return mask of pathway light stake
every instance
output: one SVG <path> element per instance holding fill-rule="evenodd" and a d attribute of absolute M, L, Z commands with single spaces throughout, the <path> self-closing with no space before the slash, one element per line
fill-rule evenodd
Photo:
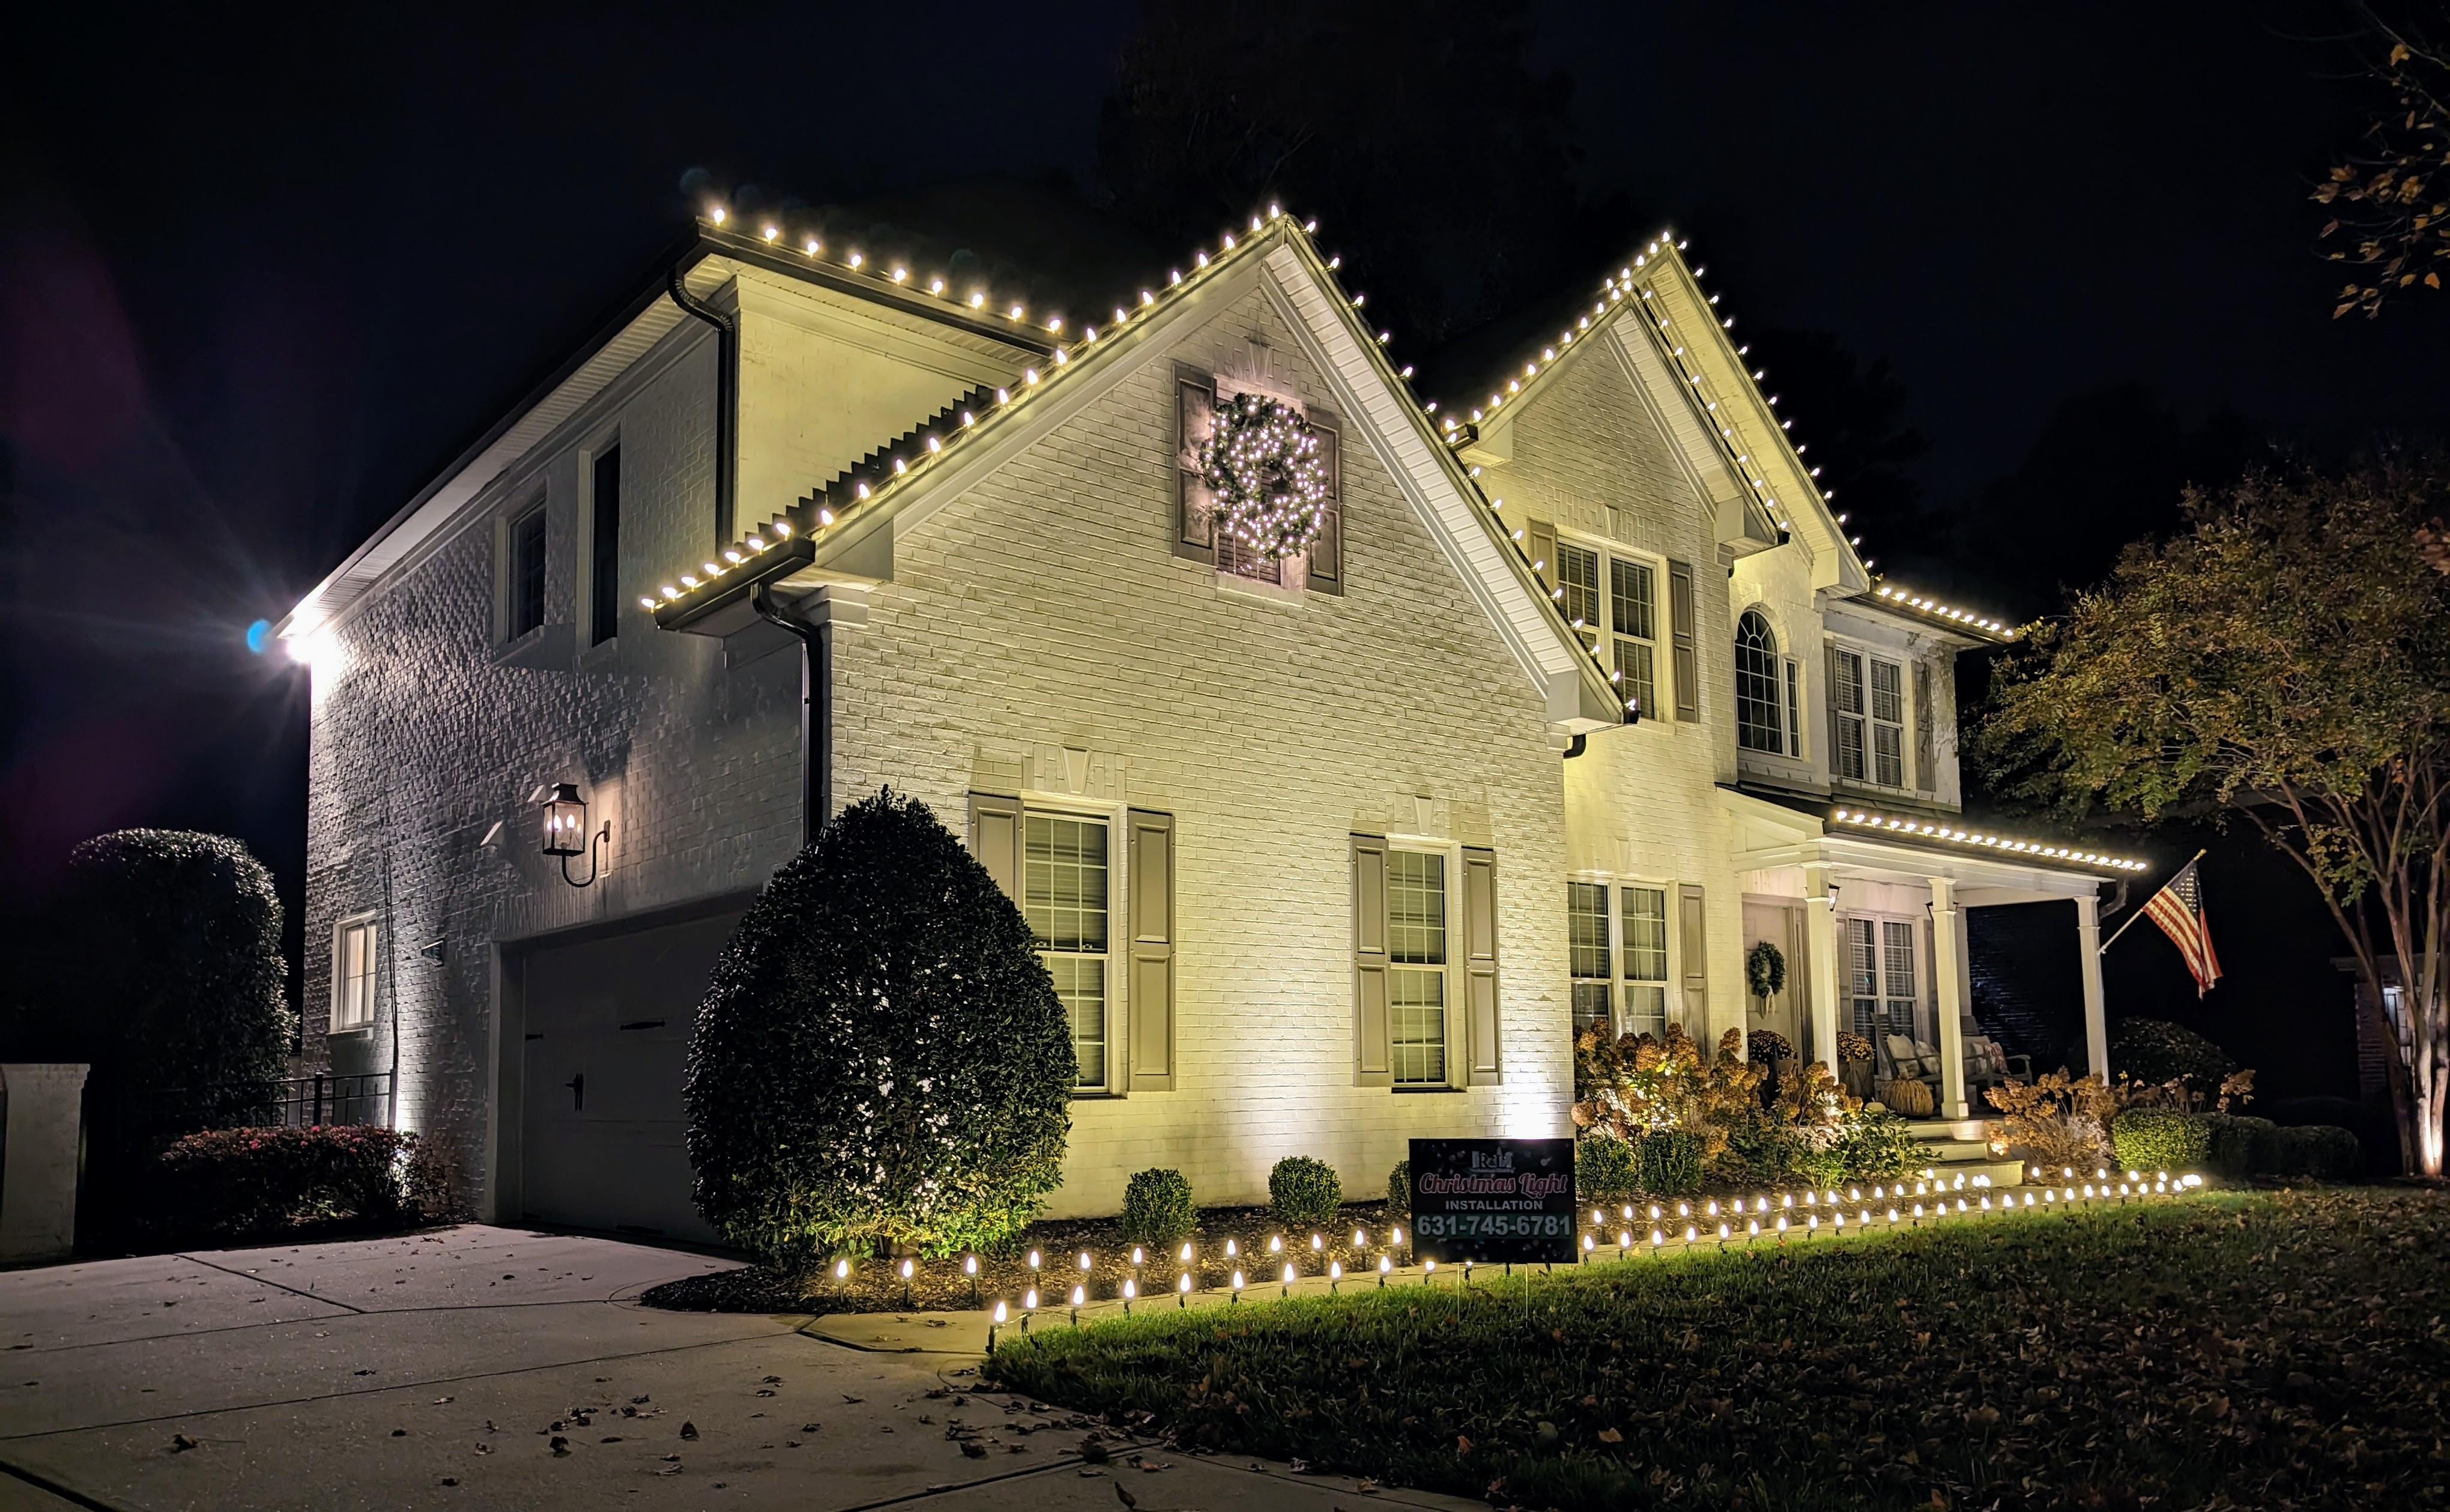
<path fill-rule="evenodd" d="M 1290 1289 L 1295 1279 L 1295 1267 L 1288 1261 L 1282 1268 L 1280 1296 L 1290 1297 Z"/>
<path fill-rule="evenodd" d="M 1230 1304 L 1237 1304 L 1245 1284 L 1244 1272 L 1237 1269 L 1232 1272 L 1230 1283 L 1232 1289 Z"/>
<path fill-rule="evenodd" d="M 1391 1256 L 1381 1253 L 1378 1263 L 1378 1289 L 1384 1289 L 1392 1268 Z"/>
<path fill-rule="evenodd" d="M 1423 1266 L 1422 1280 L 1423 1284 L 1426 1288 L 1430 1285 L 1436 1269 L 1436 1263 L 1433 1259 L 1424 1261 Z"/>
<path fill-rule="evenodd" d="M 1230 1261 L 1237 1257 L 1239 1252 L 1237 1241 L 1230 1237 L 1226 1241 L 1224 1252 L 1226 1257 Z"/>
<path fill-rule="evenodd" d="M 980 1300 L 978 1282 L 979 1269 L 978 1259 L 975 1253 L 967 1253 L 964 1258 L 964 1270 L 970 1281 L 970 1289 L 974 1307 L 978 1305 Z"/>
<path fill-rule="evenodd" d="M 1039 1306 L 1039 1291 L 1033 1287 L 1025 1291 L 1022 1305 L 1024 1309 L 1021 1321 L 1021 1331 L 1026 1337 L 1030 1322 Z"/>
<path fill-rule="evenodd" d="M 1186 1271 L 1179 1276 L 1176 1287 L 1178 1301 L 1178 1310 L 1187 1309 L 1188 1296 L 1193 1289 L 1193 1277 Z"/>
<path fill-rule="evenodd" d="M 1122 1289 L 1123 1311 L 1127 1317 L 1131 1315 L 1133 1303 L 1137 1294 L 1137 1278 L 1125 1278 Z"/>
<path fill-rule="evenodd" d="M 1331 1294 L 1336 1294 L 1343 1275 L 1343 1269 L 1339 1260 L 1330 1260 L 1328 1273 L 1331 1284 Z"/>
<path fill-rule="evenodd" d="M 987 1339 L 987 1353 L 994 1354 L 999 1331 L 1008 1317 L 1007 1305 L 1000 1299 L 993 1308 Z"/>
<path fill-rule="evenodd" d="M 905 1310 L 913 1306 L 912 1293 L 912 1283 L 915 1271 L 915 1264 L 913 1260 L 905 1258 L 900 1262 L 899 1271 L 904 1284 Z"/>
<path fill-rule="evenodd" d="M 1468 1258 L 1462 1262 L 1464 1273 L 1464 1284 L 1468 1289 L 1471 1284 L 1472 1271 L 1474 1261 Z"/>
<path fill-rule="evenodd" d="M 839 1303 L 846 1298 L 847 1282 L 850 1272 L 850 1261 L 846 1258 L 839 1258 L 835 1264 L 833 1271 L 837 1286 L 837 1297 Z"/>
<path fill-rule="evenodd" d="M 1582 1248 L 1583 1257 L 1587 1258 L 1594 1252 L 1596 1243 L 1594 1235 L 1585 1232 L 1583 1236 Z"/>
<path fill-rule="evenodd" d="M 1324 1252 L 1324 1246 L 1323 1235 L 1314 1231 L 1311 1237 L 1311 1247 L 1313 1252 L 1314 1258 L 1323 1258 Z"/>
<path fill-rule="evenodd" d="M 1071 1293 L 1070 1320 L 1077 1328 L 1079 1321 L 1079 1309 L 1085 1301 L 1085 1287 L 1076 1285 Z"/>

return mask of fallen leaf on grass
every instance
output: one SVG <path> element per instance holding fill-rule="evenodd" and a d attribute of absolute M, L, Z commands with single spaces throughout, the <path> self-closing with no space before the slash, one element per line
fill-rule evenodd
<path fill-rule="evenodd" d="M 171 1447 L 173 1453 L 183 1452 L 199 1446 L 199 1442 L 187 1437 L 183 1433 L 174 1433 Z"/>
<path fill-rule="evenodd" d="M 686 1441 L 696 1441 L 699 1437 L 699 1432 L 695 1427 L 693 1422 L 685 1421 L 679 1431 L 679 1437 Z"/>
<path fill-rule="evenodd" d="M 556 1457 L 567 1457 L 569 1453 L 569 1442 L 565 1436 L 554 1435 L 548 1444 L 552 1453 Z"/>
<path fill-rule="evenodd" d="M 1612 1426 L 1600 1430 L 1597 1436 L 1599 1442 L 1610 1444 L 1618 1444 L 1623 1442 L 1623 1434 Z"/>

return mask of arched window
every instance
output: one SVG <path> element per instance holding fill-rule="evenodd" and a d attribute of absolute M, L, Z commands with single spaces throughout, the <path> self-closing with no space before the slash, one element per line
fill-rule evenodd
<path fill-rule="evenodd" d="M 1735 643 L 1735 687 L 1740 747 L 1780 754 L 1786 753 L 1780 687 L 1781 664 L 1774 632 L 1759 611 L 1745 611 L 1739 622 Z"/>

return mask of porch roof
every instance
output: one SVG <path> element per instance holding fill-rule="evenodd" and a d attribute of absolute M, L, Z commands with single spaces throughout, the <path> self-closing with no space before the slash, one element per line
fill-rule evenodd
<path fill-rule="evenodd" d="M 1824 864 L 1835 878 L 1925 883 L 1935 877 L 1954 882 L 1958 901 L 1971 906 L 2093 896 L 2099 883 L 2144 871 L 2148 863 L 2071 844 L 2004 836 L 1948 818 L 1881 814 L 1839 804 L 1811 810 L 1735 789 L 1721 788 L 1721 801 L 1735 830 L 1735 868 L 1740 872 L 1773 871 Z"/>

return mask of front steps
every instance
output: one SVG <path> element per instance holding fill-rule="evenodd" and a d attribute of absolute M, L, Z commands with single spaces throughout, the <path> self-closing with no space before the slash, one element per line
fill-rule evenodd
<path fill-rule="evenodd" d="M 1923 1149 L 1925 1161 L 1944 1179 L 1962 1173 L 1971 1184 L 1977 1175 L 1987 1177 L 1990 1187 L 2020 1186 L 2024 1175 L 2021 1162 L 1993 1154 L 1983 1119 L 1971 1118 L 1962 1120 L 1932 1119 L 1909 1120 L 1909 1130 Z"/>

